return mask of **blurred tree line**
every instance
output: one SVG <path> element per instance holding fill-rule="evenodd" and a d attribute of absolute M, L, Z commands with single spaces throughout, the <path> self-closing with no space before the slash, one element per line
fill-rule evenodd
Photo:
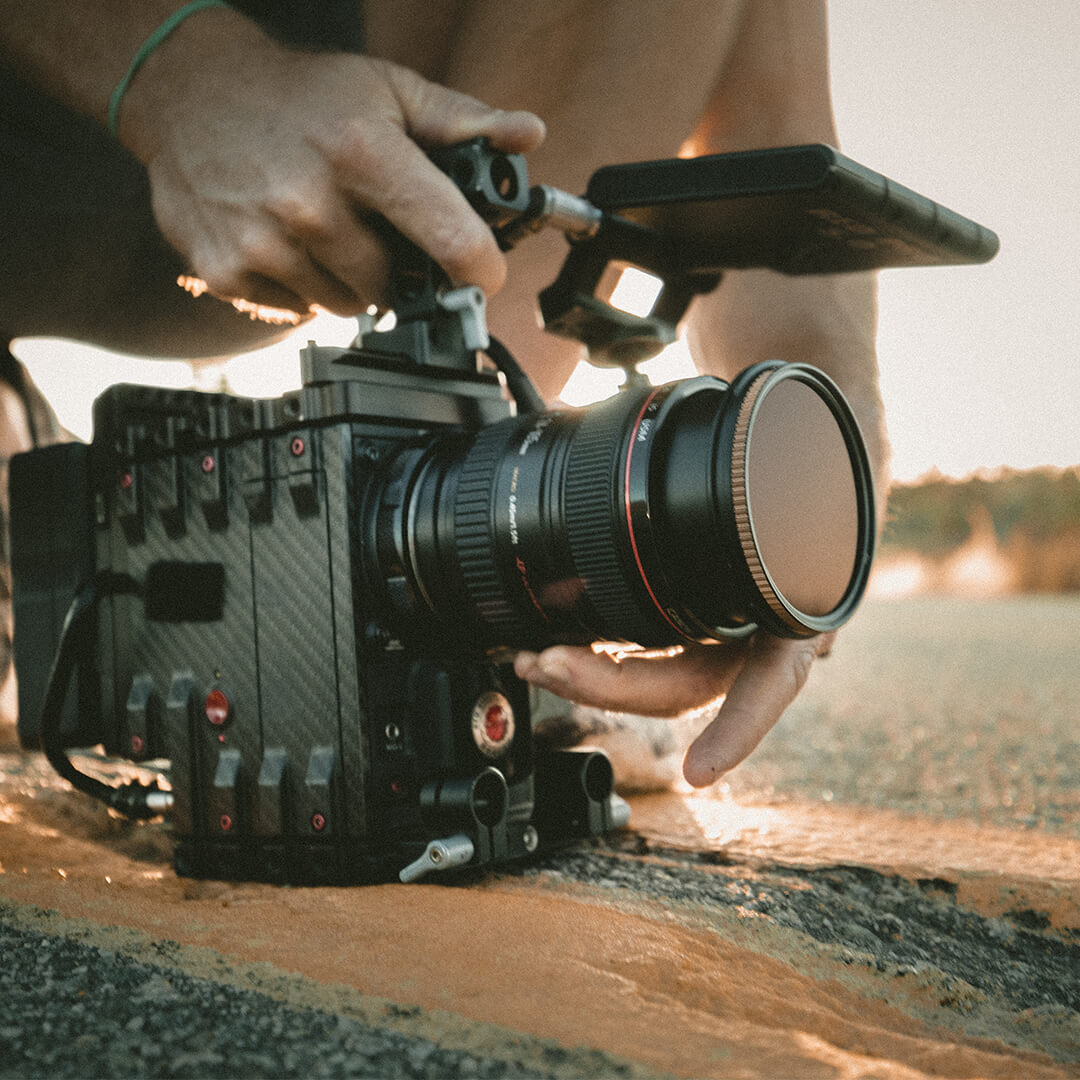
<path fill-rule="evenodd" d="M 934 476 L 914 484 L 894 486 L 889 497 L 887 523 L 881 546 L 882 554 L 914 553 L 932 563 L 949 557 L 972 541 L 976 530 L 990 524 L 998 552 L 1007 560 L 1013 570 L 1015 590 L 1027 592 L 1057 592 L 1080 591 L 1080 468 L 1059 470 L 1047 468 L 1024 471 L 1003 470 L 990 477 L 976 476 L 962 480 Z"/>

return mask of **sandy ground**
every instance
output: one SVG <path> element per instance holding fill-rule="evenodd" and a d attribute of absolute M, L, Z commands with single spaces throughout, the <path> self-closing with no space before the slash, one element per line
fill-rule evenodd
<path fill-rule="evenodd" d="M 747 765 L 714 791 L 637 797 L 628 831 L 512 871 L 452 883 L 346 889 L 305 889 L 188 881 L 172 875 L 165 829 L 116 822 L 55 781 L 38 759 L 5 747 L 0 763 L 0 934 L 6 957 L 37 958 L 54 1000 L 51 1048 L 30 1038 L 43 1013 L 0 1016 L 0 1076 L 161 1075 L 421 1075 L 816 1077 L 1069 1077 L 1080 1070 L 1080 600 L 918 601 L 868 604 L 796 705 Z M 284 1008 L 250 1052 L 234 1038 L 214 1041 L 226 1017 Z M 366 1058 L 353 1049 L 377 1032 L 392 1040 Z M 96 1033 L 114 1013 L 120 1034 L 103 1045 Z M 183 1028 L 183 1045 L 169 1049 L 169 1027 Z M 308 1032 L 302 1060 L 290 1031 Z M 204 992 L 206 1009 L 180 1013 Z"/>

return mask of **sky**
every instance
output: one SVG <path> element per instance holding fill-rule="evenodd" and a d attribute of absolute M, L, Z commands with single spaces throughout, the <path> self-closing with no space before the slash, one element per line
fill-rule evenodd
<path fill-rule="evenodd" d="M 995 260 L 981 267 L 892 270 L 880 274 L 879 358 L 897 478 L 910 480 L 932 469 L 956 476 L 981 468 L 1080 464 L 1080 6 L 1072 0 L 903 0 L 831 0 L 830 9 L 833 96 L 842 148 L 858 161 L 994 229 L 1002 246 Z"/>
<path fill-rule="evenodd" d="M 1001 237 L 1001 252 L 988 266 L 884 271 L 880 281 L 879 362 L 898 480 L 911 481 L 936 470 L 952 477 L 995 468 L 1080 465 L 1080 19 L 1080 3 L 1070 0 L 830 0 L 830 35 L 834 104 L 843 152 L 857 161 L 990 227 Z M 88 438 L 90 401 L 109 383 L 124 380 L 184 386 L 191 378 L 186 365 L 131 360 L 52 341 L 20 342 L 18 350 L 72 432 Z M 266 354 L 250 354 L 231 363 L 230 382 L 239 394 L 277 394 L 297 382 L 297 350 L 309 336 L 324 344 L 346 344 L 353 324 L 328 317 Z M 682 371 L 677 353 L 667 370 Z"/>

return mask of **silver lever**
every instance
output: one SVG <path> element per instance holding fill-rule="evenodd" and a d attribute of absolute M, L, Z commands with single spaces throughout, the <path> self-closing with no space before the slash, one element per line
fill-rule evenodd
<path fill-rule="evenodd" d="M 399 878 L 402 883 L 411 883 L 432 872 L 441 872 L 466 864 L 472 859 L 474 852 L 474 843 L 466 834 L 456 834 L 449 837 L 431 841 L 421 856 L 400 871 Z"/>

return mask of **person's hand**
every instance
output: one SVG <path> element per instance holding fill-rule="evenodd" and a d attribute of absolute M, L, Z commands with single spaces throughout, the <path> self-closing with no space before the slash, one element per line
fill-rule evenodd
<path fill-rule="evenodd" d="M 388 262 L 380 231 L 383 217 L 432 256 L 455 283 L 477 285 L 490 294 L 500 288 L 507 268 L 490 230 L 470 208 L 454 183 L 428 160 L 425 149 L 483 135 L 504 151 L 525 152 L 544 139 L 543 123 L 530 113 L 496 111 L 469 97 L 438 86 L 401 67 L 367 57 L 342 53 L 300 53 L 280 47 L 235 13 L 221 12 L 218 24 L 192 19 L 187 39 L 167 43 L 133 82 L 120 114 L 119 134 L 148 168 L 155 216 L 166 239 L 187 259 L 192 273 L 215 295 L 305 313 L 314 305 L 347 316 L 384 301 Z M 214 29 L 213 40 L 198 39 Z"/>
<path fill-rule="evenodd" d="M 629 711 L 672 718 L 724 697 L 716 715 L 689 748 L 683 766 L 685 779 L 696 788 L 710 785 L 746 758 L 805 686 L 814 658 L 828 654 L 834 634 L 790 641 L 760 631 L 748 640 L 710 646 L 690 646 L 677 656 L 642 659 L 631 654 L 618 662 L 605 652 L 597 653 L 586 647 L 554 646 L 539 653 L 521 652 L 514 661 L 517 676 L 579 704 L 616 711 Z"/>

